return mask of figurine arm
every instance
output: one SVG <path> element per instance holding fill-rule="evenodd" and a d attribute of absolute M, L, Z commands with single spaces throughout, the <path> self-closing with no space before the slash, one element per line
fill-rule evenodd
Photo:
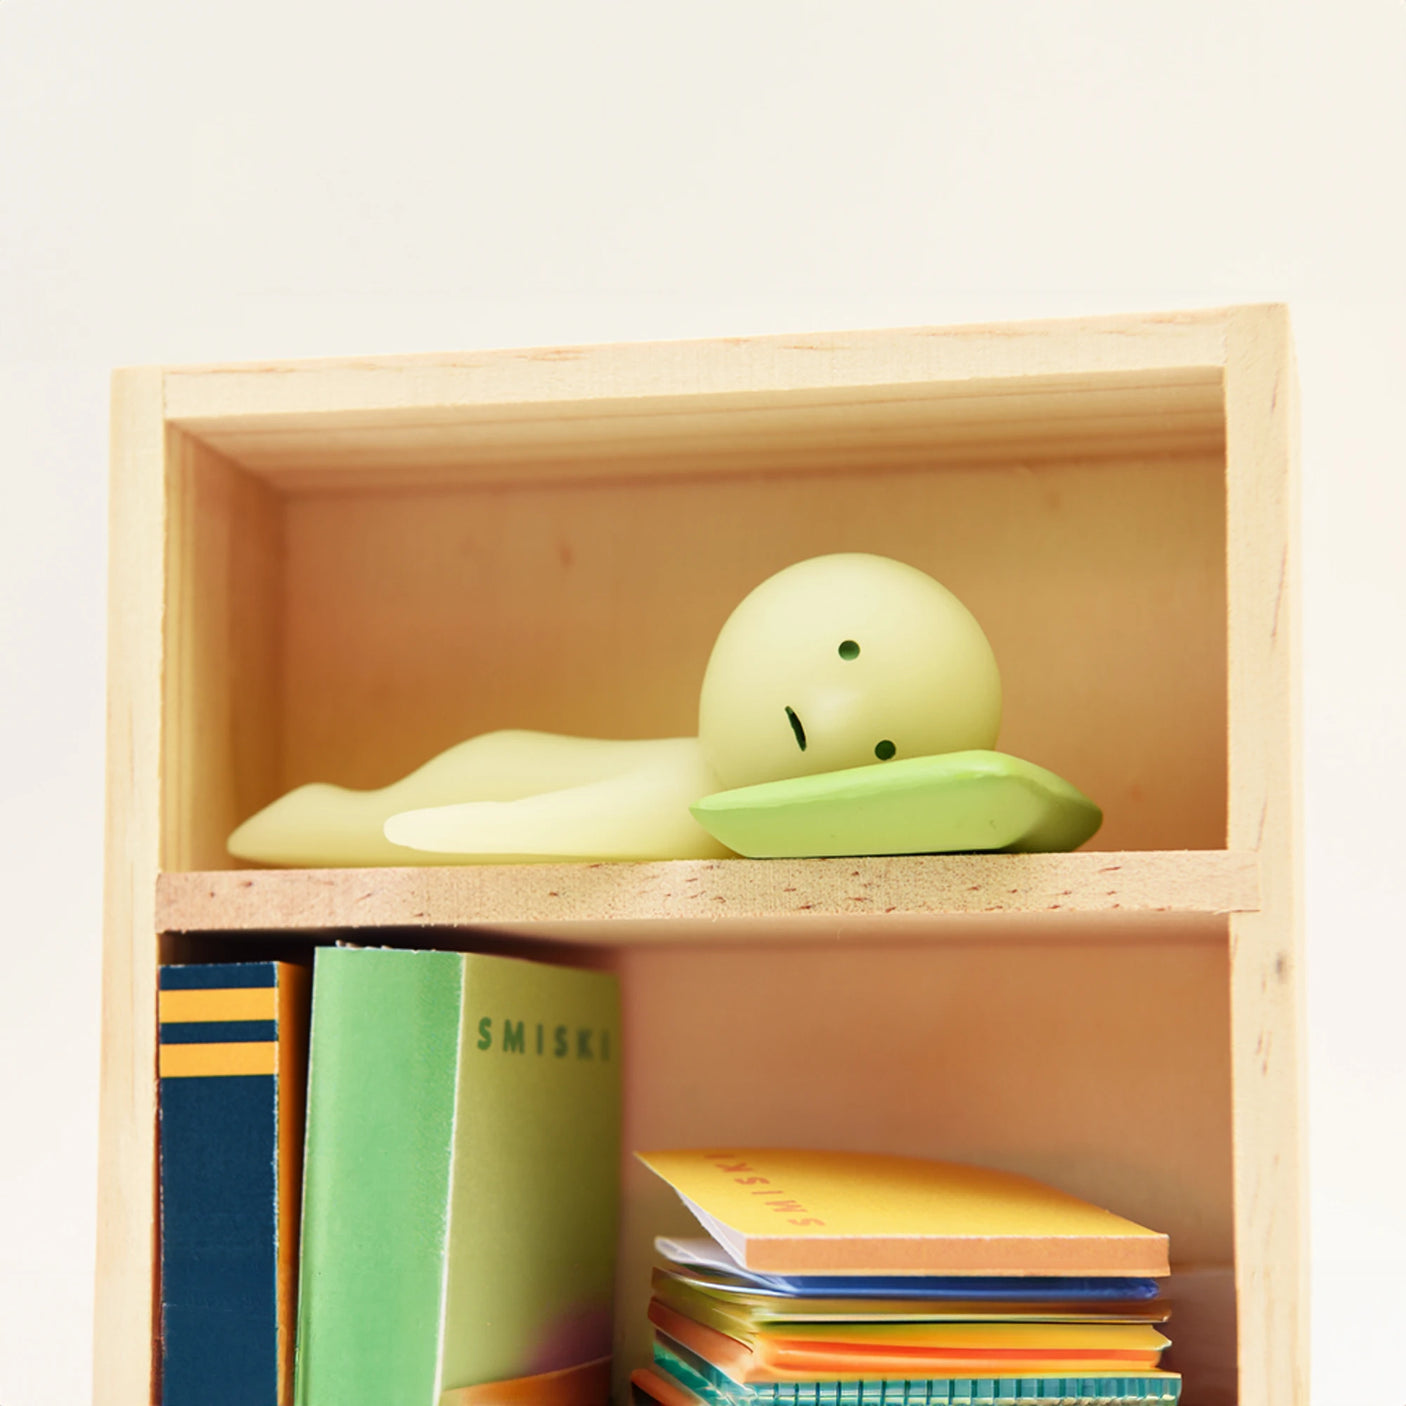
<path fill-rule="evenodd" d="M 475 801 L 500 802 L 565 789 L 623 774 L 640 766 L 647 757 L 677 749 L 680 739 L 611 740 L 514 729 L 481 734 L 447 749 L 401 779 L 377 792 L 387 800 L 382 819 L 398 812 Z"/>
<path fill-rule="evenodd" d="M 689 813 L 689 805 L 712 788 L 694 739 L 673 739 L 666 750 L 653 750 L 628 772 L 587 783 L 507 801 L 480 801 L 412 810 L 390 816 L 385 825 L 386 840 L 409 849 L 476 859 L 481 862 L 533 859 L 586 860 L 635 860 L 720 857 L 731 853 L 703 830 Z"/>
<path fill-rule="evenodd" d="M 441 753 L 410 774 L 382 788 L 362 791 L 324 783 L 307 784 L 287 793 L 242 823 L 228 838 L 230 854 L 255 863 L 315 867 L 355 865 L 399 865 L 453 862 L 446 857 L 393 845 L 382 831 L 387 818 L 397 813 L 467 801 L 503 802 L 607 779 L 668 758 L 682 746 L 696 747 L 692 739 L 613 741 L 518 730 L 504 730 L 474 737 Z"/>

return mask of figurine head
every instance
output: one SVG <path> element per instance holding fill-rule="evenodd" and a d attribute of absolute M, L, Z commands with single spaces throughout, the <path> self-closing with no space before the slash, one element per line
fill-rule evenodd
<path fill-rule="evenodd" d="M 801 561 L 764 581 L 739 604 L 723 626 L 709 660 L 701 690 L 699 736 L 705 761 L 723 789 L 909 757 L 995 746 L 1001 715 L 1001 686 L 994 654 L 978 622 L 952 593 L 923 572 L 891 559 L 867 554 L 838 554 Z"/>

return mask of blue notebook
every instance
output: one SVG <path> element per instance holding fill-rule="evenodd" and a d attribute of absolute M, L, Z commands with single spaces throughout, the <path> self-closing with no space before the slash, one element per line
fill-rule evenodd
<path fill-rule="evenodd" d="M 294 1309 L 305 1073 L 308 983 L 305 969 L 277 962 L 162 967 L 159 986 L 159 1056 L 162 1406 L 284 1406 L 291 1401 Z"/>
<path fill-rule="evenodd" d="M 895 1276 L 790 1276 L 765 1273 L 740 1266 L 713 1240 L 701 1237 L 656 1237 L 655 1250 L 672 1263 L 698 1272 L 697 1277 L 717 1286 L 782 1297 L 855 1298 L 869 1297 L 953 1300 L 1143 1301 L 1155 1298 L 1159 1291 L 1158 1281 L 1150 1278 L 1009 1276 L 1005 1277 Z"/>

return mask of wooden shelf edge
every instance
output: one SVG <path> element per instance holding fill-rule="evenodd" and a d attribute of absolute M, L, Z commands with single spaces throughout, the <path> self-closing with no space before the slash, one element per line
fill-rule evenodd
<path fill-rule="evenodd" d="M 486 928 L 604 943 L 696 937 L 700 924 L 716 936 L 757 926 L 812 936 L 816 920 L 922 921 L 1004 914 L 1028 919 L 1050 915 L 1211 916 L 1258 909 L 1259 857 L 1250 851 L 1151 851 L 1026 855 L 961 855 L 779 861 L 742 860 L 313 870 L 246 870 L 164 873 L 157 879 L 157 929 L 167 932 L 303 932 L 371 928 Z"/>

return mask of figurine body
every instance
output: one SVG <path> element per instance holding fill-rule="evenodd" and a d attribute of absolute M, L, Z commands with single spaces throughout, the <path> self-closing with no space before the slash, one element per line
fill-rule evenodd
<path fill-rule="evenodd" d="M 310 867 L 398 865 L 586 859 L 706 858 L 730 854 L 693 819 L 688 808 L 697 798 L 719 789 L 706 774 L 697 738 L 614 741 L 519 730 L 483 734 L 450 748 L 402 779 L 380 789 L 360 791 L 317 782 L 295 789 L 247 820 L 229 838 L 232 855 L 257 862 Z"/>
<path fill-rule="evenodd" d="M 916 569 L 877 555 L 845 554 L 809 559 L 775 574 L 746 597 L 725 623 L 711 654 L 702 684 L 698 738 L 609 741 L 523 731 L 492 732 L 461 743 L 385 789 L 361 792 L 320 784 L 297 788 L 242 824 L 229 839 L 230 853 L 255 862 L 306 866 L 555 860 L 628 860 L 717 857 L 732 853 L 694 820 L 689 807 L 717 791 L 885 762 L 994 746 L 1000 723 L 1001 689 L 995 657 L 977 621 L 949 590 Z"/>

